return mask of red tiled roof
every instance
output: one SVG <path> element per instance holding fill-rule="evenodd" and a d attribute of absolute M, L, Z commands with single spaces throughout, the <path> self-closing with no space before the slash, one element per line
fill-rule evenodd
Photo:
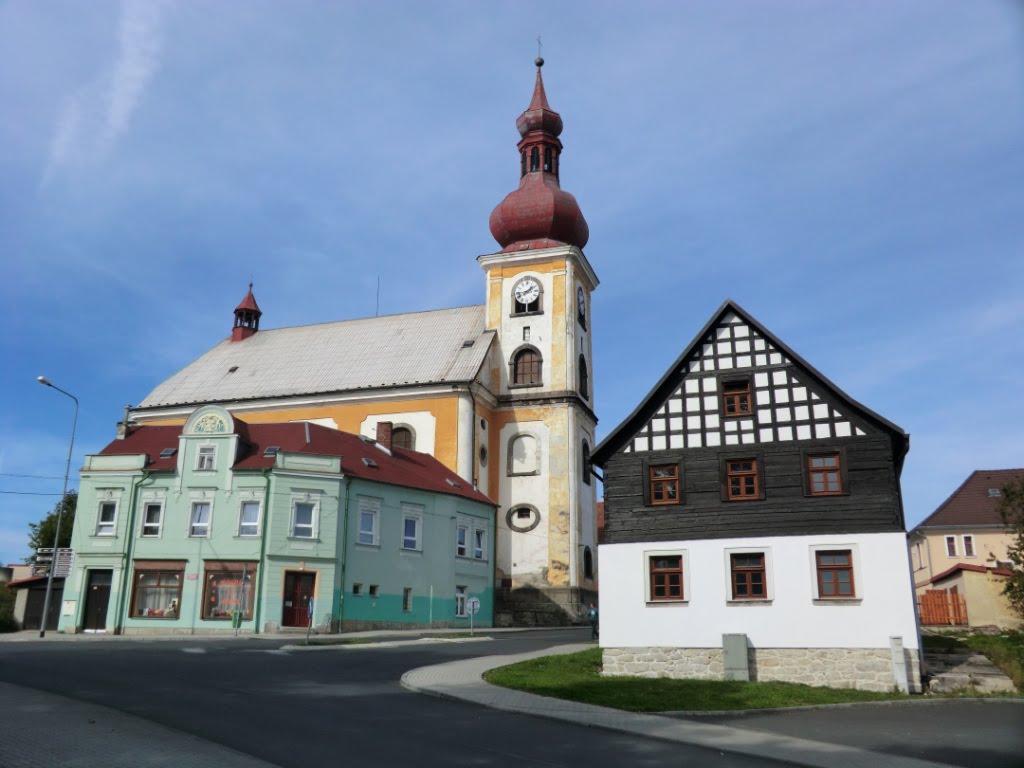
<path fill-rule="evenodd" d="M 233 468 L 237 471 L 258 471 L 273 467 L 276 459 L 264 455 L 266 447 L 277 446 L 279 451 L 341 457 L 342 472 L 355 477 L 412 488 L 458 496 L 494 506 L 494 502 L 431 456 L 402 448 L 393 447 L 390 455 L 376 445 L 352 434 L 305 422 L 249 424 L 235 417 L 235 428 L 242 446 Z M 164 459 L 158 458 L 164 448 L 177 448 L 182 426 L 141 426 L 132 430 L 122 439 L 114 440 L 99 455 L 147 455 L 146 469 L 150 471 L 175 471 L 177 462 L 177 455 Z M 376 466 L 367 465 L 363 458 L 370 459 Z"/>
<path fill-rule="evenodd" d="M 1006 469 L 1004 470 L 976 470 L 967 478 L 961 486 L 928 517 L 914 529 L 952 526 L 991 525 L 1003 526 L 997 507 L 1000 497 L 989 496 L 989 489 L 1000 489 L 1005 484 L 1011 481 L 1024 479 L 1024 469 Z"/>
<path fill-rule="evenodd" d="M 929 583 L 936 583 L 960 571 L 966 571 L 984 573 L 988 572 L 995 575 L 1006 576 L 1012 576 L 1012 571 L 1006 568 L 998 568 L 972 564 L 958 563 L 952 567 L 933 577 Z"/>

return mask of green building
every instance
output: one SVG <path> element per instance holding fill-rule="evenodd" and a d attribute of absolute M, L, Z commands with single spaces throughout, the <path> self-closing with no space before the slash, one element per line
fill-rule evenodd
<path fill-rule="evenodd" d="M 477 598 L 476 626 L 493 625 L 495 504 L 433 457 L 391 445 L 391 423 L 380 423 L 375 441 L 306 422 L 248 424 L 217 405 L 194 410 L 183 426 L 141 426 L 127 429 L 97 455 L 85 457 L 72 542 L 75 563 L 66 583 L 59 627 L 62 632 L 156 633 L 265 632 L 312 626 L 321 633 L 341 629 L 468 626 Z"/>

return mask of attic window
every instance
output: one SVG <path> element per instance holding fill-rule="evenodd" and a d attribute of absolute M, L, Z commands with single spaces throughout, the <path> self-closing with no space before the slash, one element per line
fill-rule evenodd
<path fill-rule="evenodd" d="M 268 458 L 273 457 L 280 451 L 280 447 L 275 445 L 273 446 L 267 446 L 264 451 L 263 456 Z"/>
<path fill-rule="evenodd" d="M 177 451 L 177 448 L 165 448 L 161 450 L 160 455 L 160 459 L 167 459 L 173 457 Z"/>
<path fill-rule="evenodd" d="M 464 348 L 468 348 L 473 347 L 475 343 L 474 339 L 463 340 L 462 347 Z"/>
<path fill-rule="evenodd" d="M 228 373 L 233 373 L 237 371 L 239 367 L 239 366 L 236 365 L 229 368 Z"/>
<path fill-rule="evenodd" d="M 1001 497 L 1001 490 L 998 488 L 989 488 L 988 491 L 988 497 L 995 498 Z"/>
<path fill-rule="evenodd" d="M 457 488 L 461 487 L 460 484 L 449 478 L 446 478 L 446 483 L 455 488 Z"/>
<path fill-rule="evenodd" d="M 376 462 L 371 458 L 367 457 L 363 457 L 362 460 L 365 466 L 372 468 L 377 468 L 378 466 Z"/>

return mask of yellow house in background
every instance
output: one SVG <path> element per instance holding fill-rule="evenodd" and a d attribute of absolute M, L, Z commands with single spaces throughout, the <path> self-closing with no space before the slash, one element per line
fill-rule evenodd
<path fill-rule="evenodd" d="M 1024 478 L 1024 469 L 977 470 L 934 512 L 907 535 L 921 622 L 927 626 L 994 626 L 1010 628 L 1021 625 L 1020 617 L 1013 612 L 1002 592 L 1006 577 L 1010 575 L 1008 553 L 1012 535 L 1000 518 L 998 507 L 1004 484 Z"/>

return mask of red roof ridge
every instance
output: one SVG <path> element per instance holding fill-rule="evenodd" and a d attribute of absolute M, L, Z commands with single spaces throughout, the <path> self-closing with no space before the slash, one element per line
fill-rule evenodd
<path fill-rule="evenodd" d="M 933 584 L 941 580 L 958 571 L 966 571 L 984 573 L 989 572 L 995 575 L 999 575 L 1008 576 L 1012 575 L 1012 571 L 1006 568 L 963 563 L 958 563 L 950 568 L 931 578 L 929 583 Z"/>

